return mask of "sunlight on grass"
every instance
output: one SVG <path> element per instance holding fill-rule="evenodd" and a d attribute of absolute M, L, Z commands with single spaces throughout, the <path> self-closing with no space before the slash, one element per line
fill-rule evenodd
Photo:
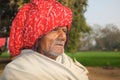
<path fill-rule="evenodd" d="M 74 54 L 68 53 L 68 54 L 70 57 L 75 58 L 82 64 L 86 66 L 103 66 L 101 67 L 107 66 L 116 67 L 120 67 L 120 52 L 79 52 Z"/>
<path fill-rule="evenodd" d="M 10 54 L 6 51 L 4 52 L 0 55 L 0 58 L 9 58 L 10 56 Z"/>

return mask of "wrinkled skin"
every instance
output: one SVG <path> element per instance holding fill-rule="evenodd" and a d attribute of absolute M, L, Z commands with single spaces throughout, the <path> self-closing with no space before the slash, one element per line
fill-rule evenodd
<path fill-rule="evenodd" d="M 55 59 L 60 55 L 64 53 L 64 47 L 66 40 L 67 27 L 58 27 L 56 28 L 47 34 L 43 37 L 42 38 L 39 43 L 40 49 L 40 51 L 39 52 L 44 55 L 50 58 Z"/>

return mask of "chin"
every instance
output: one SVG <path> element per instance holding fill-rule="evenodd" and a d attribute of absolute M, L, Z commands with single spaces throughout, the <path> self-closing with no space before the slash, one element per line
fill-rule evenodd
<path fill-rule="evenodd" d="M 55 52 L 51 51 L 50 53 L 51 55 L 56 57 L 62 55 L 64 53 L 62 52 Z"/>

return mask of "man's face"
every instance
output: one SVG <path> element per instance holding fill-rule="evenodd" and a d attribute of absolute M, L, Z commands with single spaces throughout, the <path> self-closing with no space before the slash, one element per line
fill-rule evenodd
<path fill-rule="evenodd" d="M 41 39 L 40 44 L 40 49 L 43 53 L 45 55 L 49 57 L 56 57 L 60 55 L 64 52 L 64 47 L 66 40 L 67 27 L 59 27 L 57 28 L 56 28 L 47 34 Z"/>

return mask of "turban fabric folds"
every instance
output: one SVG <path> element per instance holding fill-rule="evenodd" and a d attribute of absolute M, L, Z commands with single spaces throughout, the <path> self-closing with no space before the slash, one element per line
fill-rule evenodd
<path fill-rule="evenodd" d="M 30 0 L 32 1 L 28 3 L 23 6 L 19 11 L 15 17 L 12 23 L 12 26 L 10 32 L 9 49 L 12 56 L 14 56 L 19 55 L 21 50 L 24 48 L 31 49 L 38 38 L 42 35 L 46 34 L 55 28 L 59 26 L 59 27 L 66 26 L 68 27 L 68 30 L 70 30 L 70 26 L 72 21 L 72 14 L 71 10 L 67 7 L 64 6 L 57 1 L 55 0 Z"/>

